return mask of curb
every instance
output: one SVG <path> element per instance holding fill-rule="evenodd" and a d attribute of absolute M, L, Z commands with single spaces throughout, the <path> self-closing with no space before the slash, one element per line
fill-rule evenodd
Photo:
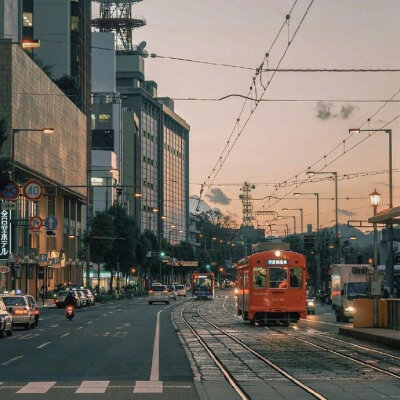
<path fill-rule="evenodd" d="M 400 341 L 399 339 L 383 336 L 376 335 L 358 330 L 354 330 L 354 328 L 343 328 L 339 327 L 339 334 L 345 336 L 351 337 L 362 340 L 385 345 L 389 347 L 400 349 Z"/>

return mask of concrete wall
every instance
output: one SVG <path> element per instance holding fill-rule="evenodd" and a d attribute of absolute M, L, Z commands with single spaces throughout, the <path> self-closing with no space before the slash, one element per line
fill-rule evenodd
<path fill-rule="evenodd" d="M 55 135 L 45 135 L 39 132 L 20 132 L 15 134 L 15 158 L 16 164 L 31 171 L 46 179 L 63 186 L 86 185 L 87 156 L 86 151 L 86 118 L 80 111 L 26 54 L 19 46 L 11 45 L 0 40 L 0 118 L 5 117 L 11 138 L 11 129 L 25 128 L 40 129 L 44 127 L 51 127 L 55 129 Z M 10 139 L 5 143 L 2 153 L 6 157 L 11 155 Z M 70 190 L 85 197 L 87 188 L 71 188 Z"/>
<path fill-rule="evenodd" d="M 47 0 L 34 0 L 34 7 L 33 38 L 41 40 L 40 48 L 36 50 L 36 54 L 40 59 L 44 60 L 46 64 L 52 66 L 51 72 L 53 78 L 58 78 L 66 74 L 71 75 L 71 0 L 59 0 L 50 2 Z"/>
<path fill-rule="evenodd" d="M 0 3 L 0 38 L 10 39 L 14 42 L 18 42 L 18 15 L 19 1 L 17 0 L 5 1 L 7 0 L 2 0 Z"/>
<path fill-rule="evenodd" d="M 95 93 L 99 92 L 108 93 L 114 93 L 116 90 L 115 80 L 116 68 L 115 43 L 115 34 L 111 32 L 92 32 L 92 92 Z"/>

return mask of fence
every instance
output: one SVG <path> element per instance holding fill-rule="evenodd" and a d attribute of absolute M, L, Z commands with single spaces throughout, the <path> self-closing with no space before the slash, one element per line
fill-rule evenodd
<path fill-rule="evenodd" d="M 389 299 L 387 300 L 388 306 L 388 328 L 395 329 L 400 329 L 400 299 Z"/>

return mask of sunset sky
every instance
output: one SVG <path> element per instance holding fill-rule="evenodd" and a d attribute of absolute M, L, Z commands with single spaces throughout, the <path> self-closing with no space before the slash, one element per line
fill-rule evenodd
<path fill-rule="evenodd" d="M 245 180 L 256 186 L 251 195 L 256 199 L 270 195 L 287 198 L 283 200 L 254 200 L 254 210 L 274 210 L 282 214 L 283 207 L 304 209 L 304 223 L 316 223 L 315 201 L 313 195 L 295 199 L 290 192 L 320 192 L 321 225 L 332 226 L 334 217 L 334 185 L 332 181 L 306 183 L 299 187 L 282 185 L 285 181 L 302 180 L 307 177 L 304 171 L 310 166 L 317 171 L 337 171 L 338 175 L 382 171 L 388 169 L 388 134 L 380 131 L 351 150 L 352 146 L 369 134 L 362 133 L 349 137 L 348 129 L 353 127 L 380 128 L 400 114 L 399 102 L 388 103 L 377 113 L 383 102 L 360 102 L 360 100 L 389 100 L 400 88 L 400 72 L 354 72 L 350 73 L 318 72 L 277 72 L 265 93 L 264 99 L 301 101 L 270 101 L 260 103 L 231 151 L 214 182 L 215 186 L 205 190 L 207 204 L 241 221 L 240 187 Z M 147 51 L 163 56 L 177 57 L 256 68 L 260 65 L 293 4 L 293 0 L 145 0 L 134 6 L 134 14 L 144 16 L 148 25 L 134 32 L 134 42 L 147 41 Z M 279 68 L 342 69 L 399 69 L 400 5 L 399 0 L 315 0 L 287 51 Z M 207 180 L 233 129 L 232 144 L 239 130 L 235 125 L 244 100 L 237 96 L 221 101 L 175 101 L 175 111 L 190 124 L 190 195 L 199 195 L 201 183 Z M 174 98 L 218 98 L 231 94 L 248 95 L 254 71 L 155 58 L 146 60 L 146 78 L 158 81 L 158 95 Z M 383 196 L 380 209 L 386 208 L 388 201 L 388 173 L 339 181 L 339 221 L 344 224 L 349 219 L 366 220 L 372 213 L 368 194 L 376 188 Z M 311 1 L 298 0 L 290 19 L 269 54 L 269 63 L 263 67 L 275 68 L 287 45 Z M 400 118 L 386 126 L 393 131 L 394 204 L 399 205 L 399 169 Z M 240 129 L 254 106 L 254 102 L 248 101 L 242 115 Z M 264 86 L 272 73 L 263 72 L 262 78 Z M 258 97 L 263 89 L 257 79 Z M 258 217 L 260 224 L 271 218 Z M 280 188 L 268 185 L 281 183 Z M 393 99 L 400 101 L 400 94 Z M 300 215 L 295 211 L 288 214 Z"/>

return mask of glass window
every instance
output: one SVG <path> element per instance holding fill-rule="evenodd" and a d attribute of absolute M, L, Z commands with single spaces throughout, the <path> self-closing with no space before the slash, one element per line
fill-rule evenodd
<path fill-rule="evenodd" d="M 266 267 L 254 267 L 253 270 L 253 286 L 255 289 L 259 289 L 267 287 L 266 286 Z"/>
<path fill-rule="evenodd" d="M 287 288 L 287 269 L 282 267 L 272 267 L 274 268 L 269 268 L 269 288 Z"/>
<path fill-rule="evenodd" d="M 111 114 L 109 113 L 101 113 L 103 114 L 99 114 L 99 121 L 100 123 L 109 122 L 111 118 Z"/>
<path fill-rule="evenodd" d="M 302 286 L 302 268 L 298 267 L 291 267 L 290 270 L 290 288 L 301 288 Z"/>

